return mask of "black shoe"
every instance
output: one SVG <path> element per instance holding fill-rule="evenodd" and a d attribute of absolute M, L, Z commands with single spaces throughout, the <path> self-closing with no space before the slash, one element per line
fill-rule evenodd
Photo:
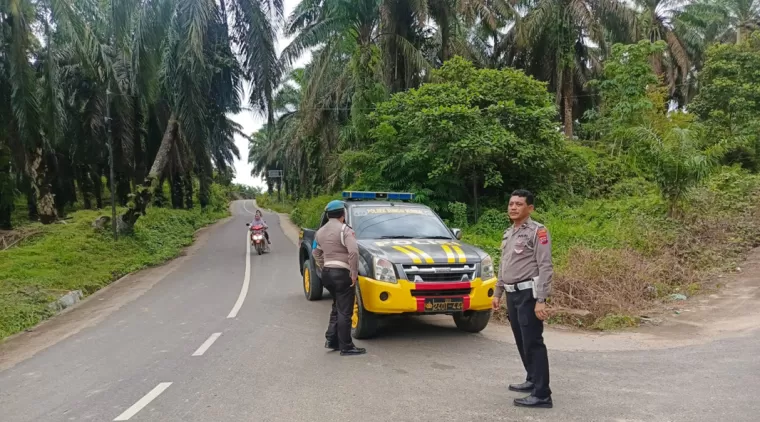
<path fill-rule="evenodd" d="M 520 407 L 546 408 L 553 408 L 553 403 L 551 397 L 543 398 L 539 398 L 532 395 L 524 398 L 516 399 L 514 401 L 514 405 Z"/>
<path fill-rule="evenodd" d="M 508 388 L 509 390 L 517 392 L 532 392 L 534 388 L 534 384 L 531 382 L 527 381 L 521 384 L 510 384 Z"/>
<path fill-rule="evenodd" d="M 345 350 L 341 350 L 340 354 L 343 356 L 359 355 L 367 353 L 365 348 L 358 348 L 354 346 L 354 347 Z"/>
<path fill-rule="evenodd" d="M 331 349 L 334 351 L 336 351 L 340 349 L 339 345 L 336 343 L 331 343 L 328 339 L 325 343 L 325 348 L 330 349 Z"/>

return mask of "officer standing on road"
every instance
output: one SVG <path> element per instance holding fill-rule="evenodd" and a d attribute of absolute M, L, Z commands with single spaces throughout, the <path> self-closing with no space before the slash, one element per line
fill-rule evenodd
<path fill-rule="evenodd" d="M 546 227 L 532 220 L 530 216 L 534 209 L 534 195 L 526 190 L 516 190 L 511 195 L 508 212 L 513 225 L 504 232 L 501 248 L 501 259 L 495 295 L 493 301 L 493 308 L 498 311 L 500 299 L 505 289 L 508 293 L 506 298 L 509 319 L 519 353 L 527 373 L 526 383 L 518 384 L 509 384 L 509 390 L 520 392 L 531 392 L 530 396 L 513 400 L 516 406 L 549 408 L 553 406 L 549 384 L 549 367 L 547 350 L 543 338 L 543 323 L 548 317 L 545 300 L 550 296 L 553 271 L 550 239 Z"/>
<path fill-rule="evenodd" d="M 335 350 L 340 350 L 341 356 L 364 354 L 367 351 L 363 348 L 357 348 L 353 343 L 351 336 L 351 321 L 355 298 L 355 287 L 358 276 L 358 261 L 359 253 L 354 231 L 345 222 L 345 204 L 339 200 L 329 202 L 325 210 L 330 220 L 318 230 L 315 237 L 317 245 L 313 252 L 316 264 L 322 271 L 321 278 L 324 286 L 330 293 L 333 299 L 328 328 L 325 334 L 327 340 L 324 347 Z"/>

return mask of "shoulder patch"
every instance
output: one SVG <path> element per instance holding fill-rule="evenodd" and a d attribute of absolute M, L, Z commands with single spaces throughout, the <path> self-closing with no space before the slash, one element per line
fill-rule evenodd
<path fill-rule="evenodd" d="M 545 227 L 539 227 L 536 232 L 540 243 L 544 245 L 548 244 L 548 235 L 547 231 Z"/>

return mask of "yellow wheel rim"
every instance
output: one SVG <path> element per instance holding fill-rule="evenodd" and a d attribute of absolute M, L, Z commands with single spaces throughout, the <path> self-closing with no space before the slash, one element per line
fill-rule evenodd
<path fill-rule="evenodd" d="M 310 275 L 309 270 L 307 267 L 304 271 L 303 279 L 304 281 L 304 288 L 306 293 L 309 293 L 310 289 Z"/>
<path fill-rule="evenodd" d="M 358 326 L 359 318 L 358 298 L 356 296 L 355 298 L 352 317 L 351 323 L 352 321 L 352 328 L 356 328 Z"/>

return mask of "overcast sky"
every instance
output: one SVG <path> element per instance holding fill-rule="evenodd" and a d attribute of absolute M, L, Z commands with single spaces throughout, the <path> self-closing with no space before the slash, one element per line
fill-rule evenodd
<path fill-rule="evenodd" d="M 260 178 L 251 176 L 252 166 L 248 164 L 248 141 L 239 136 L 236 136 L 236 144 L 240 152 L 241 160 L 235 160 L 234 164 L 236 172 L 235 182 L 246 185 L 265 187 L 264 181 Z M 250 135 L 262 127 L 266 120 L 250 110 L 245 110 L 240 113 L 231 116 L 231 118 L 242 126 L 245 133 Z M 284 6 L 285 16 L 288 17 L 300 0 L 284 0 Z M 291 39 L 283 39 L 281 36 L 277 46 L 279 54 Z M 295 67 L 303 66 L 310 58 L 308 51 L 299 61 L 294 64 Z M 243 103 L 245 107 L 248 105 L 248 87 L 246 86 Z"/>

